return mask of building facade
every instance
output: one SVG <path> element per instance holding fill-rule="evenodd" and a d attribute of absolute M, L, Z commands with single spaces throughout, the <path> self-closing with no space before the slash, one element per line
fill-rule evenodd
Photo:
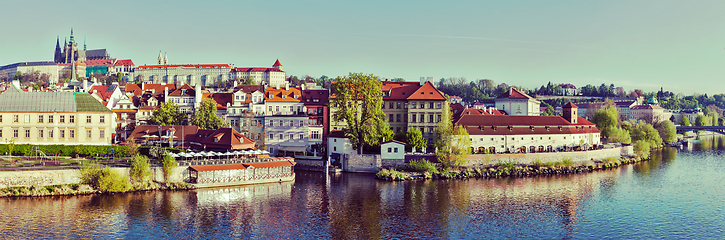
<path fill-rule="evenodd" d="M 505 93 L 499 96 L 495 100 L 495 105 L 496 109 L 499 109 L 507 112 L 508 115 L 515 115 L 540 116 L 540 102 L 534 98 L 512 87 Z"/>

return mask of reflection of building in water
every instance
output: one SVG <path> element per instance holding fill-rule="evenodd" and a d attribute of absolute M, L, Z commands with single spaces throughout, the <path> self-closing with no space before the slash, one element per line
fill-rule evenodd
<path fill-rule="evenodd" d="M 195 190 L 197 203 L 200 206 L 211 204 L 212 205 L 218 205 L 221 203 L 226 202 L 249 203 L 247 204 L 257 205 L 260 198 L 267 199 L 278 198 L 287 196 L 288 198 L 290 196 L 294 182 L 284 182 L 280 183 L 275 183 L 255 185 L 247 185 L 240 187 L 209 188 L 207 189 L 204 188 Z"/>

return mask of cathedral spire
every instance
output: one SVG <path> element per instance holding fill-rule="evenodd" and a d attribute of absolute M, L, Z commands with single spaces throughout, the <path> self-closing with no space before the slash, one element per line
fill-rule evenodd
<path fill-rule="evenodd" d="M 162 51 L 159 52 L 158 60 L 158 64 L 161 65 L 162 63 Z"/>
<path fill-rule="evenodd" d="M 59 44 L 59 36 L 57 36 L 57 41 L 56 45 L 54 58 L 54 62 L 58 63 L 62 61 L 62 53 Z"/>
<path fill-rule="evenodd" d="M 86 38 L 84 35 L 84 41 L 83 50 L 86 51 Z"/>
<path fill-rule="evenodd" d="M 71 28 L 70 41 L 71 45 L 75 45 L 74 37 L 73 32 L 73 28 Z"/>
<path fill-rule="evenodd" d="M 167 65 L 168 63 L 168 59 L 166 53 L 164 55 L 164 65 Z"/>

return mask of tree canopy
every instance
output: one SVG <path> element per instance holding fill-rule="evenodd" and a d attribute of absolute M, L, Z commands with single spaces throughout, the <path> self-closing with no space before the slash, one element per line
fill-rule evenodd
<path fill-rule="evenodd" d="M 426 141 L 423 137 L 421 131 L 417 128 L 412 128 L 406 132 L 406 142 L 408 146 L 416 149 L 420 150 L 426 147 Z"/>
<path fill-rule="evenodd" d="M 334 122 L 343 122 L 347 125 L 343 128 L 343 131 L 359 154 L 362 154 L 362 149 L 365 144 L 372 146 L 377 145 L 386 137 L 391 137 L 394 135 L 385 120 L 382 108 L 383 101 L 382 97 L 381 84 L 379 77 L 371 74 L 357 73 L 350 73 L 349 76 L 337 78 L 337 82 L 332 85 L 332 96 L 330 100 L 332 106 L 335 110 L 331 117 Z"/>
<path fill-rule="evenodd" d="M 186 116 L 184 113 L 180 112 L 178 106 L 173 102 L 166 103 L 160 103 L 159 108 L 153 111 L 152 116 L 149 120 L 149 123 L 153 125 L 181 125 Z"/>
<path fill-rule="evenodd" d="M 227 127 L 229 125 L 222 118 L 216 115 L 216 107 L 217 103 L 213 100 L 208 98 L 204 98 L 201 102 L 199 109 L 197 109 L 191 119 L 191 123 L 203 129 L 217 130 L 216 129 Z"/>
<path fill-rule="evenodd" d="M 601 130 L 604 137 L 609 137 L 613 131 L 617 126 L 619 118 L 619 114 L 615 106 L 611 105 L 607 105 L 607 106 L 596 111 L 596 112 L 592 118 L 592 122 L 596 124 L 597 128 Z"/>
<path fill-rule="evenodd" d="M 444 104 L 444 106 L 440 121 L 437 127 L 437 140 L 435 144 L 436 148 L 436 157 L 446 168 L 459 167 L 466 164 L 468 161 L 468 157 L 471 153 L 471 141 L 467 130 L 462 126 L 455 127 L 452 122 L 452 113 L 449 104 Z"/>

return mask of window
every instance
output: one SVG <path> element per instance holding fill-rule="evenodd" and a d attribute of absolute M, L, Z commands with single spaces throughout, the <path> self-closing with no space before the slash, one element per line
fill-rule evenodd
<path fill-rule="evenodd" d="M 411 105 L 411 109 L 415 109 L 417 105 L 417 103 L 416 102 L 412 102 Z"/>
<path fill-rule="evenodd" d="M 381 107 L 381 109 L 385 109 L 385 104 L 383 103 Z"/>
<path fill-rule="evenodd" d="M 17 129 L 13 129 L 13 137 L 18 138 L 19 136 L 19 130 Z"/>
<path fill-rule="evenodd" d="M 398 103 L 397 101 L 396 106 L 397 109 L 401 109 L 402 104 L 399 102 Z"/>
<path fill-rule="evenodd" d="M 2 122 L 2 116 L 4 115 L 0 115 L 0 122 Z"/>
<path fill-rule="evenodd" d="M 396 148 L 398 147 L 394 148 L 394 152 L 397 153 L 398 152 L 398 148 Z"/>
<path fill-rule="evenodd" d="M 65 138 L 65 130 L 60 130 L 60 138 Z"/>
<path fill-rule="evenodd" d="M 434 107 L 434 102 L 429 102 L 429 109 L 433 109 Z"/>
<path fill-rule="evenodd" d="M 408 103 L 404 103 L 404 108 L 407 109 L 409 104 Z"/>
<path fill-rule="evenodd" d="M 88 139 L 92 138 L 92 130 L 87 130 L 87 138 L 90 138 Z"/>
<path fill-rule="evenodd" d="M 392 152 L 392 148 L 388 148 L 388 153 L 391 153 Z"/>
<path fill-rule="evenodd" d="M 49 130 L 48 131 L 48 136 L 49 138 L 53 138 L 54 137 L 53 130 L 51 129 Z"/>
<path fill-rule="evenodd" d="M 440 122 L 441 120 L 441 116 L 439 113 L 437 116 L 437 122 Z"/>
<path fill-rule="evenodd" d="M 44 118 L 43 115 L 38 115 L 38 123 L 43 123 L 44 122 Z"/>
<path fill-rule="evenodd" d="M 318 139 L 320 138 L 319 133 L 319 131 L 312 131 L 312 133 L 311 138 L 314 139 Z"/>
<path fill-rule="evenodd" d="M 53 115 L 49 115 L 48 118 L 48 123 L 53 123 L 54 121 L 54 116 Z"/>
<path fill-rule="evenodd" d="M 429 122 L 433 123 L 434 121 L 434 115 L 432 114 L 430 115 L 429 116 Z"/>
<path fill-rule="evenodd" d="M 436 103 L 436 109 L 441 109 L 442 107 L 442 103 L 438 102 L 440 103 Z"/>
<path fill-rule="evenodd" d="M 74 115 L 70 115 L 69 118 L 69 123 L 74 123 L 74 118 L 75 116 Z M 73 131 L 72 129 L 71 131 Z"/>
<path fill-rule="evenodd" d="M 101 123 L 105 123 L 105 116 L 100 116 L 100 118 L 99 122 Z"/>
<path fill-rule="evenodd" d="M 30 138 L 30 129 L 26 129 L 25 132 L 25 136 L 26 138 Z"/>
<path fill-rule="evenodd" d="M 424 102 L 420 102 L 420 109 L 425 109 L 425 103 Z"/>
<path fill-rule="evenodd" d="M 394 103 L 393 102 L 389 102 L 389 107 L 390 109 L 394 109 Z"/>
<path fill-rule="evenodd" d="M 393 114 L 389 114 L 389 122 L 393 122 L 394 120 L 394 115 Z"/>
<path fill-rule="evenodd" d="M 333 151 L 337 151 L 336 145 L 334 148 L 333 146 Z"/>
<path fill-rule="evenodd" d="M 269 106 L 269 110 L 268 111 L 272 112 L 272 106 Z"/>
<path fill-rule="evenodd" d="M 279 140 L 283 140 L 284 138 L 283 134 L 279 134 Z"/>
<path fill-rule="evenodd" d="M 396 114 L 396 122 L 400 122 L 401 120 L 401 115 L 400 114 Z"/>
<path fill-rule="evenodd" d="M 412 114 L 411 117 L 411 122 L 415 123 L 416 122 L 416 118 L 417 114 Z"/>
<path fill-rule="evenodd" d="M 69 130 L 69 137 L 71 138 L 75 138 L 75 130 Z"/>
<path fill-rule="evenodd" d="M 24 121 L 25 123 L 29 123 L 30 121 L 30 116 L 29 114 L 25 114 L 24 117 Z"/>
<path fill-rule="evenodd" d="M 19 122 L 19 115 L 13 115 L 13 122 L 17 122 L 15 123 Z"/>
<path fill-rule="evenodd" d="M 275 135 L 271 133 L 269 135 L 269 140 L 273 140 L 275 138 L 273 136 Z"/>
<path fill-rule="evenodd" d="M 429 133 L 434 133 L 435 130 L 434 129 L 436 128 L 432 127 L 429 127 Z"/>
<path fill-rule="evenodd" d="M 105 130 L 99 130 L 99 137 L 100 139 L 104 139 L 105 137 Z"/>
<path fill-rule="evenodd" d="M 87 123 L 92 123 L 92 118 L 89 114 L 89 116 L 87 116 Z"/>
<path fill-rule="evenodd" d="M 2 133 L 2 129 L 0 129 L 0 137 L 3 137 Z"/>
<path fill-rule="evenodd" d="M 300 140 L 304 139 L 304 135 L 303 134 L 299 134 L 299 138 Z"/>

